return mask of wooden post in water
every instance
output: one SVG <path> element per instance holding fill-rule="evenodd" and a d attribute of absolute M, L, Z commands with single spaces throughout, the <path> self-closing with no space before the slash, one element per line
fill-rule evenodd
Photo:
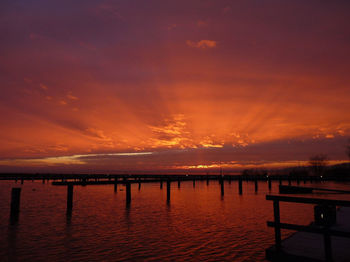
<path fill-rule="evenodd" d="M 258 181 L 256 176 L 255 179 L 255 192 L 258 192 Z"/>
<path fill-rule="evenodd" d="M 20 210 L 20 200 L 21 188 L 12 188 L 11 197 L 11 206 L 10 217 L 11 221 L 14 221 L 18 219 L 18 215 Z"/>
<path fill-rule="evenodd" d="M 181 182 L 179 178 L 178 180 L 178 188 L 182 187 L 181 186 Z"/>
<path fill-rule="evenodd" d="M 163 180 L 161 178 L 160 185 L 160 189 L 164 188 L 163 187 Z"/>
<path fill-rule="evenodd" d="M 193 189 L 195 186 L 195 179 L 193 179 Z"/>
<path fill-rule="evenodd" d="M 130 181 L 126 181 L 125 185 L 126 187 L 126 203 L 127 205 L 131 203 L 131 186 Z"/>
<path fill-rule="evenodd" d="M 24 180 L 22 176 L 21 178 L 21 184 L 25 183 L 24 182 Z"/>
<path fill-rule="evenodd" d="M 118 186 L 117 181 L 117 177 L 115 177 L 114 180 L 114 190 L 115 194 L 117 191 L 117 184 Z"/>
<path fill-rule="evenodd" d="M 206 181 L 207 187 L 209 184 L 209 179 L 208 176 Z"/>
<path fill-rule="evenodd" d="M 270 191 L 272 186 L 271 181 L 271 177 L 268 177 L 268 187 Z"/>
<path fill-rule="evenodd" d="M 221 192 L 221 196 L 224 196 L 224 181 L 222 176 L 221 175 L 220 180 Z"/>
<path fill-rule="evenodd" d="M 171 183 L 170 179 L 168 179 L 167 182 L 167 200 L 168 204 L 170 201 L 170 197 Z"/>
<path fill-rule="evenodd" d="M 239 189 L 239 194 L 242 195 L 242 177 L 240 176 L 238 181 Z"/>
<path fill-rule="evenodd" d="M 280 214 L 279 205 L 279 201 L 275 200 L 273 201 L 274 213 L 275 231 L 275 242 L 277 251 L 279 251 L 281 248 L 281 238 L 280 221 Z"/>
<path fill-rule="evenodd" d="M 68 184 L 67 189 L 67 213 L 71 213 L 73 205 L 73 186 L 72 184 Z"/>

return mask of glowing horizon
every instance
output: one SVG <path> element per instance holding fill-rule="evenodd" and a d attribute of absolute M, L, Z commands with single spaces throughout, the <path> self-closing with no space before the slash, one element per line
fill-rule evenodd
<path fill-rule="evenodd" d="M 350 77 L 348 73 L 350 66 L 350 40 L 344 36 L 350 35 L 350 24 L 347 18 L 350 4 L 338 1 L 331 3 L 306 3 L 299 1 L 290 1 L 284 5 L 276 1 L 260 4 L 253 1 L 219 2 L 211 1 L 184 1 L 168 2 L 153 0 L 146 4 L 142 1 L 125 2 L 97 1 L 88 0 L 75 3 L 55 1 L 32 3 L 23 2 L 3 4 L 0 31 L 7 38 L 0 42 L 1 66 L 4 73 L 0 75 L 2 94 L 0 98 L 0 172 L 31 170 L 49 171 L 59 167 L 81 171 L 94 170 L 171 169 L 226 166 L 232 168 L 258 167 L 265 166 L 276 168 L 298 163 L 306 163 L 311 155 L 322 153 L 328 155 L 331 163 L 343 163 L 347 161 L 346 148 L 350 134 Z"/>

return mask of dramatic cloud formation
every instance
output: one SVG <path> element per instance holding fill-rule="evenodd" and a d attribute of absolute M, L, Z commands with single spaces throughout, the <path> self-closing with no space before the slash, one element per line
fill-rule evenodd
<path fill-rule="evenodd" d="M 350 135 L 350 74 L 350 23 L 348 17 L 350 5 L 347 1 L 282 1 L 272 0 L 263 2 L 254 0 L 222 1 L 203 0 L 187 1 L 136 0 L 128 1 L 39 1 L 34 2 L 22 1 L 5 1 L 0 4 L 0 34 L 4 36 L 0 44 L 0 115 L 0 171 L 71 171 L 98 172 L 167 169 L 175 170 L 202 167 L 218 168 L 273 167 L 302 164 L 313 154 L 324 153 L 335 163 L 347 160 L 346 149 L 347 139 Z"/>

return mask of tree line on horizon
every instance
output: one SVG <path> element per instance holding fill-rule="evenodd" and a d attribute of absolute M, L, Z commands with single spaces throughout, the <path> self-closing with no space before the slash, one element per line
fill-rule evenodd
<path fill-rule="evenodd" d="M 346 153 L 349 159 L 349 163 L 330 166 L 328 166 L 329 162 L 329 157 L 325 154 L 315 154 L 310 157 L 308 162 L 308 166 L 302 166 L 289 169 L 285 169 L 288 171 L 282 172 L 280 170 L 276 172 L 269 171 L 265 169 L 246 169 L 242 171 L 242 175 L 247 176 L 267 176 L 272 173 L 288 175 L 293 178 L 311 176 L 315 176 L 327 178 L 341 179 L 350 178 L 350 138 L 346 147 Z"/>

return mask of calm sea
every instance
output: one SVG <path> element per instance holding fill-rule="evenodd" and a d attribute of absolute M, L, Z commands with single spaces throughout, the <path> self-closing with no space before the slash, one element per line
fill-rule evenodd
<path fill-rule="evenodd" d="M 67 188 L 40 182 L 25 181 L 23 185 L 14 182 L 0 181 L 0 261 L 173 261 L 264 261 L 265 249 L 274 243 L 274 231 L 266 226 L 266 220 L 273 220 L 272 202 L 264 200 L 267 193 L 277 194 L 279 184 L 275 181 L 270 192 L 266 182 L 259 182 L 259 191 L 255 193 L 253 182 L 243 182 L 243 195 L 239 195 L 237 181 L 225 182 L 225 195 L 221 196 L 220 187 L 217 181 L 211 181 L 208 186 L 205 181 L 197 181 L 195 186 L 190 182 L 182 182 L 179 189 L 176 182 L 171 184 L 171 201 L 167 205 L 166 196 L 166 184 L 161 190 L 159 183 L 142 184 L 140 191 L 137 184 L 132 184 L 132 201 L 130 207 L 125 206 L 125 187 L 119 185 L 115 194 L 113 185 L 85 186 L 74 186 L 74 194 L 73 211 L 71 217 L 66 216 Z M 313 218 L 313 207 L 309 205 L 283 203 L 281 207 L 281 222 L 308 224 Z M 17 225 L 11 225 L 9 221 L 11 187 L 22 187 L 20 216 Z M 315 185 L 329 188 L 350 189 L 350 184 L 341 184 L 330 182 Z M 284 237 L 293 232 L 283 231 Z"/>

